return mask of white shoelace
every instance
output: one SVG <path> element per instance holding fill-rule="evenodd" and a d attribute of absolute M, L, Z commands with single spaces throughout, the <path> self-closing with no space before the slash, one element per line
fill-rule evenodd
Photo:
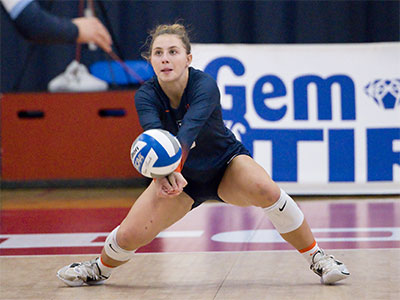
<path fill-rule="evenodd" d="M 316 269 L 322 269 L 323 273 L 326 273 L 335 268 L 337 265 L 335 261 L 335 259 L 332 255 L 328 256 L 329 255 L 324 255 L 316 262 L 314 264 L 313 268 Z"/>
<path fill-rule="evenodd" d="M 75 267 L 78 274 L 79 273 L 80 273 L 82 277 L 80 278 L 85 281 L 86 281 L 88 277 L 92 279 L 93 280 L 100 280 L 104 279 L 99 273 L 95 271 L 94 263 L 91 261 L 87 262 L 85 262 L 80 266 Z"/>

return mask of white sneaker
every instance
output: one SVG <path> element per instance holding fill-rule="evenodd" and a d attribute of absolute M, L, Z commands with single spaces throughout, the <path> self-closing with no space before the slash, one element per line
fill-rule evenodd
<path fill-rule="evenodd" d="M 332 284 L 343 279 L 347 278 L 350 274 L 345 265 L 341 262 L 335 259 L 334 256 L 325 254 L 324 250 L 318 250 L 313 256 L 312 260 L 313 262 L 310 268 L 312 270 L 321 277 L 321 284 Z"/>
<path fill-rule="evenodd" d="M 73 263 L 62 268 L 57 272 L 57 277 L 67 285 L 75 287 L 76 286 L 81 286 L 85 283 L 89 285 L 99 285 L 104 283 L 109 277 L 102 275 L 100 270 L 96 261 L 98 259 L 93 259 L 92 261 Z"/>
<path fill-rule="evenodd" d="M 79 63 L 74 59 L 67 67 L 65 71 L 51 80 L 48 84 L 48 90 L 51 92 L 83 92 L 104 91 L 108 89 L 108 83 L 90 74 L 88 70 L 85 65 Z"/>

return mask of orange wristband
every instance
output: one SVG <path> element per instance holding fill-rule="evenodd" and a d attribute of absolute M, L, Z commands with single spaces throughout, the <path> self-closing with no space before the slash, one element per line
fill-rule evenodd
<path fill-rule="evenodd" d="M 179 172 L 180 173 L 182 171 L 183 167 L 183 161 L 181 160 L 180 164 L 178 166 L 175 170 L 174 172 Z"/>

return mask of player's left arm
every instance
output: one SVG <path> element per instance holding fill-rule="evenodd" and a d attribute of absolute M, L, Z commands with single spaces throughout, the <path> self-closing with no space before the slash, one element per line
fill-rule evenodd
<path fill-rule="evenodd" d="M 182 166 L 187 157 L 191 147 L 203 127 L 217 106 L 220 105 L 220 95 L 218 87 L 215 81 L 211 77 L 200 82 L 195 87 L 193 96 L 190 101 L 190 105 L 183 119 L 182 124 L 178 132 L 177 137 L 181 144 L 183 153 L 181 166 Z"/>

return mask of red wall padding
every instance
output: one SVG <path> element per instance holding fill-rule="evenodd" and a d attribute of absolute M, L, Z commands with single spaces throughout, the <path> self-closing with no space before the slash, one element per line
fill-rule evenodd
<path fill-rule="evenodd" d="M 130 159 L 130 146 L 138 134 L 142 132 L 134 106 L 134 91 L 115 91 L 96 93 L 59 93 L 55 94 L 43 93 L 3 94 L 1 98 L 1 122 L 2 180 L 20 181 L 24 180 L 83 179 L 112 179 L 141 177 L 132 166 Z M 124 112 L 125 116 L 100 116 L 104 113 Z"/>

